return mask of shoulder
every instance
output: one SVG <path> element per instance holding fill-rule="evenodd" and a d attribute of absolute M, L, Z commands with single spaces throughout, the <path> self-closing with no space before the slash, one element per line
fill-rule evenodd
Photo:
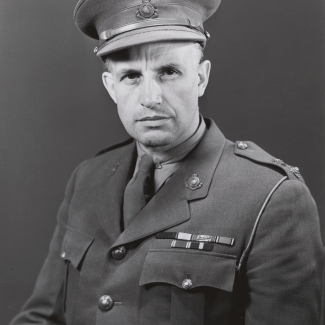
<path fill-rule="evenodd" d="M 102 149 L 93 156 L 92 158 L 88 159 L 88 164 L 96 166 L 95 168 L 96 168 L 101 165 L 109 165 L 114 164 L 119 161 L 124 160 L 126 156 L 133 154 L 136 147 L 135 142 L 133 138 L 130 138 L 126 140 L 118 143 L 114 144 Z"/>
<path fill-rule="evenodd" d="M 106 175 L 112 175 L 121 163 L 124 161 L 133 159 L 136 149 L 133 138 L 128 140 L 112 145 L 99 151 L 95 156 L 84 161 L 79 165 L 74 173 L 77 179 L 85 179 L 97 181 L 101 179 Z"/>
<path fill-rule="evenodd" d="M 114 144 L 102 149 L 96 153 L 95 157 L 99 156 L 117 149 L 122 148 L 132 143 L 133 143 L 134 139 L 132 138 L 130 138 L 126 140 L 118 143 Z"/>
<path fill-rule="evenodd" d="M 285 176 L 287 176 L 288 180 L 297 180 L 304 183 L 303 177 L 301 175 L 298 167 L 292 166 L 284 162 L 280 159 L 273 156 L 269 153 L 264 150 L 253 142 L 249 141 L 237 141 L 233 143 L 229 141 L 230 149 L 235 157 L 249 161 L 253 168 L 255 166 L 259 166 L 267 172 L 267 170 L 274 171 L 279 173 Z"/>

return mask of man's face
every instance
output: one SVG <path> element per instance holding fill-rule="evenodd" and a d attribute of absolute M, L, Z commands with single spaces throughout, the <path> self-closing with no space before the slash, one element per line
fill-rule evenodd
<path fill-rule="evenodd" d="M 198 97 L 202 96 L 207 85 L 210 68 L 210 61 L 205 61 L 199 65 L 197 51 L 192 43 L 161 42 L 146 44 L 135 47 L 128 51 L 126 57 L 110 61 L 110 72 L 103 73 L 103 81 L 106 88 L 117 105 L 119 116 L 127 132 L 135 139 L 147 147 L 159 147 L 171 144 L 179 137 L 187 131 L 198 111 Z"/>

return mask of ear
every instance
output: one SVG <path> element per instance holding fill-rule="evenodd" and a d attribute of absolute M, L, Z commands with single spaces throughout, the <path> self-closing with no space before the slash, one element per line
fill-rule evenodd
<path fill-rule="evenodd" d="M 104 72 L 102 75 L 102 79 L 104 86 L 115 103 L 117 103 L 116 100 L 116 95 L 114 85 L 114 81 L 112 73 L 108 72 Z"/>
<path fill-rule="evenodd" d="M 198 97 L 204 96 L 203 95 L 208 84 L 210 72 L 211 70 L 211 63 L 209 60 L 205 60 L 199 64 L 198 71 L 199 82 L 198 85 Z"/>

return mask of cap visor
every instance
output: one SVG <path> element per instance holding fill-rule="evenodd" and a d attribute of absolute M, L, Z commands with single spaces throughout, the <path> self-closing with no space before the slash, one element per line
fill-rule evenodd
<path fill-rule="evenodd" d="M 138 29 L 118 35 L 113 38 L 106 43 L 96 54 L 98 56 L 103 56 L 113 52 L 133 46 L 147 43 L 163 41 L 190 41 L 201 42 L 204 46 L 206 41 L 206 37 L 201 33 L 197 30 L 182 26 L 157 26 L 155 27 L 149 27 Z"/>

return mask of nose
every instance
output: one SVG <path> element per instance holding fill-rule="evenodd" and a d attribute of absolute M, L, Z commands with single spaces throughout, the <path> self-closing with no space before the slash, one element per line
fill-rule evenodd
<path fill-rule="evenodd" d="M 146 78 L 143 82 L 143 86 L 141 90 L 141 94 L 140 103 L 141 105 L 151 109 L 156 105 L 158 105 L 162 103 L 161 92 L 161 88 L 158 84 L 155 79 L 151 78 Z"/>

